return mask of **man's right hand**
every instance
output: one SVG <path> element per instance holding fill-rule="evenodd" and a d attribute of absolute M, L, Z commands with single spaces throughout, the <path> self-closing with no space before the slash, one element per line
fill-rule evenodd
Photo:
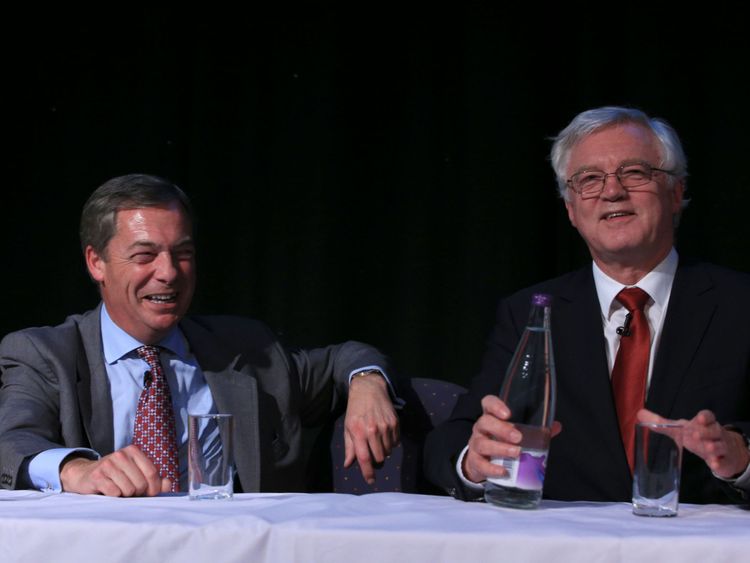
<path fill-rule="evenodd" d="M 491 463 L 491 459 L 497 457 L 519 457 L 522 435 L 508 420 L 511 414 L 509 409 L 502 400 L 496 396 L 488 395 L 483 398 L 481 402 L 483 413 L 474 425 L 468 445 L 468 450 L 463 460 L 462 469 L 465 477 L 472 482 L 481 483 L 488 477 L 500 477 L 505 475 L 505 470 L 502 466 Z M 552 436 L 557 435 L 562 429 L 561 424 L 555 420 L 552 427 Z"/>
<path fill-rule="evenodd" d="M 60 473 L 63 491 L 85 494 L 98 494 L 127 497 L 138 496 L 155 496 L 160 493 L 171 491 L 171 481 L 166 478 L 161 478 L 158 471 L 151 461 L 137 446 L 129 445 L 98 460 L 93 460 L 74 456 L 63 462 Z"/>

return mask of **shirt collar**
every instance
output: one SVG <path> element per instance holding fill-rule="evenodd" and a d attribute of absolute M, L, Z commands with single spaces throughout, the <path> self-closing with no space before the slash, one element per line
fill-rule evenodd
<path fill-rule="evenodd" d="M 102 304 L 100 317 L 103 348 L 105 361 L 110 365 L 115 363 L 143 344 L 116 325 L 109 315 L 106 306 Z M 168 350 L 183 359 L 187 359 L 188 353 L 187 343 L 179 327 L 175 326 L 164 339 L 157 343 L 157 345 Z"/>
<path fill-rule="evenodd" d="M 647 292 L 655 304 L 663 310 L 667 303 L 678 264 L 678 254 L 673 247 L 663 261 L 634 285 Z M 603 318 L 609 319 L 613 311 L 620 307 L 619 303 L 615 301 L 615 296 L 624 288 L 633 286 L 626 286 L 608 276 L 593 261 L 593 276 Z"/>

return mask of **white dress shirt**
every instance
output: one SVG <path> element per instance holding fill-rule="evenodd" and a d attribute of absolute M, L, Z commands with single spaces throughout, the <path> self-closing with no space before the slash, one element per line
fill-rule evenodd
<path fill-rule="evenodd" d="M 604 334 L 607 344 L 606 348 L 609 373 L 611 374 L 620 342 L 620 336 L 616 333 L 617 328 L 623 326 L 628 311 L 615 297 L 625 287 L 639 287 L 651 297 L 643 309 L 649 324 L 651 344 L 647 382 L 647 389 L 650 384 L 654 361 L 660 340 L 665 316 L 678 263 L 678 256 L 674 247 L 664 260 L 633 286 L 626 286 L 607 275 L 593 262 L 593 274 L 596 290 L 600 305 Z"/>

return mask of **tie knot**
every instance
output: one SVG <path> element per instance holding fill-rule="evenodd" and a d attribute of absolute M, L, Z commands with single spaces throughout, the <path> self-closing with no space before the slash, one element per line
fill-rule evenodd
<path fill-rule="evenodd" d="M 136 349 L 136 352 L 140 358 L 146 361 L 149 366 L 153 369 L 155 365 L 160 365 L 159 354 L 159 348 L 155 346 L 145 345 Z"/>
<path fill-rule="evenodd" d="M 629 287 L 622 290 L 617 294 L 616 299 L 631 313 L 636 310 L 644 311 L 643 310 L 650 297 L 648 293 L 637 287 Z"/>

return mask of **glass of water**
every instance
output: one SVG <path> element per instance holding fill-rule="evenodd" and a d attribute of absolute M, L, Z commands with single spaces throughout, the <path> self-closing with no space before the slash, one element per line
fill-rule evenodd
<path fill-rule="evenodd" d="M 682 455 L 682 425 L 675 423 L 637 423 L 636 427 L 635 454 L 635 463 L 633 479 L 633 513 L 640 516 L 669 517 L 677 515 L 678 509 Z"/>
<path fill-rule="evenodd" d="M 188 452 L 189 496 L 191 500 L 219 499 L 231 499 L 233 495 L 233 417 L 229 414 L 188 414 Z"/>

